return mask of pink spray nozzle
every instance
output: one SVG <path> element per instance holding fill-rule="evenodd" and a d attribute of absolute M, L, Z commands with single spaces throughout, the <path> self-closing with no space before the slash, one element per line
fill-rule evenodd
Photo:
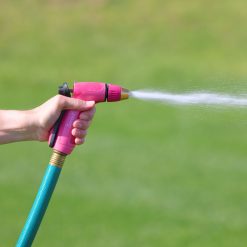
<path fill-rule="evenodd" d="M 113 102 L 128 99 L 129 95 L 129 90 L 125 89 L 120 86 L 112 84 L 108 84 L 100 82 L 75 82 L 74 85 L 73 90 L 67 89 L 67 83 L 65 88 L 61 88 L 60 90 L 65 89 L 73 92 L 73 98 L 75 98 L 87 101 L 95 101 L 96 103 L 108 101 L 109 102 Z M 70 154 L 75 146 L 74 138 L 71 134 L 72 127 L 73 123 L 79 116 L 80 112 L 73 110 L 67 110 L 64 115 L 59 121 L 60 121 L 55 128 L 52 128 L 49 141 L 51 145 L 51 139 L 53 144 L 50 147 L 65 154 Z"/>

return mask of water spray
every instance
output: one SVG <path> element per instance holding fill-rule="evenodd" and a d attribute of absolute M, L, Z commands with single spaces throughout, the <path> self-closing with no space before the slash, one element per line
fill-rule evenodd
<path fill-rule="evenodd" d="M 31 246 L 45 213 L 59 177 L 64 162 L 67 155 L 71 154 L 75 146 L 75 142 L 74 138 L 71 134 L 72 126 L 73 122 L 79 117 L 80 111 L 72 110 L 64 110 L 50 132 L 49 145 L 53 150 L 50 161 L 37 194 L 34 202 L 16 245 L 18 247 L 27 247 Z M 96 103 L 105 102 L 116 102 L 129 98 L 129 91 L 118 85 L 95 82 L 75 82 L 73 89 L 69 89 L 68 84 L 64 83 L 59 89 L 59 94 L 69 97 L 73 94 L 72 98 L 75 98 L 87 101 L 95 101 Z"/>
<path fill-rule="evenodd" d="M 247 106 L 247 95 L 232 95 L 220 93 L 212 92 L 197 92 L 179 93 L 181 94 L 176 93 L 164 92 L 160 91 L 146 90 L 138 90 L 129 92 L 129 96 L 134 98 L 149 101 L 155 101 L 167 104 L 176 105 L 191 105 L 210 106 L 245 107 Z"/>

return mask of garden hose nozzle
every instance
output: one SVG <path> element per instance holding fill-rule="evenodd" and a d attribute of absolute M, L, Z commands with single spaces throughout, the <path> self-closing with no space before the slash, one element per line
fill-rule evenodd
<path fill-rule="evenodd" d="M 71 93 L 73 93 L 73 98 L 75 98 L 87 101 L 95 101 L 96 103 L 105 102 L 114 102 L 123 100 L 128 99 L 129 95 L 129 91 L 126 89 L 118 85 L 110 84 L 99 82 L 75 82 L 73 89 L 69 89 L 68 84 L 66 83 L 59 87 L 59 94 L 69 97 L 71 97 Z M 64 154 L 70 154 L 73 150 L 75 146 L 75 142 L 74 138 L 71 134 L 72 126 L 73 122 L 79 117 L 80 112 L 76 110 L 67 110 L 62 112 L 59 118 L 50 133 L 49 142 L 49 146 L 55 150 Z"/>

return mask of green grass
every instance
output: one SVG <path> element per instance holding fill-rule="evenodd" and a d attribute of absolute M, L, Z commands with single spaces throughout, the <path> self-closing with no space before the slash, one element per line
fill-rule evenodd
<path fill-rule="evenodd" d="M 98 105 L 96 115 L 85 145 L 77 149 L 67 160 L 60 180 L 35 242 L 33 246 L 57 246 L 124 247 L 130 246 L 153 247 L 173 246 L 206 247 L 235 247 L 246 246 L 247 170 L 247 115 L 245 109 L 232 109 L 192 107 L 177 107 L 130 100 L 122 103 Z M 156 0 L 116 1 L 97 0 L 91 1 L 16 1 L 1 1 L 0 16 L 0 84 L 2 109 L 26 109 L 36 106 L 56 93 L 57 87 L 64 81 L 102 81 L 118 83 L 130 89 L 153 88 L 174 91 L 205 90 L 215 90 L 223 92 L 246 93 L 247 65 L 246 0 L 194 1 L 160 1 Z M 23 225 L 40 182 L 51 152 L 45 143 L 26 142 L 0 146 L 0 246 L 13 246 Z"/>

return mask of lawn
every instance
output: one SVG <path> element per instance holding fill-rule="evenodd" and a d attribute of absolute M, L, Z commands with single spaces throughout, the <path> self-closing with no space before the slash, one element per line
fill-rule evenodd
<path fill-rule="evenodd" d="M 127 101 L 111 104 L 98 104 L 96 115 L 85 144 L 77 149 L 68 157 L 52 200 L 33 246 L 147 247 L 209 247 L 233 247 L 247 246 L 247 222 L 246 218 L 247 200 L 247 118 L 246 109 L 171 106 L 131 99 Z M 247 89 L 247 17 L 246 12 L 247 4 L 245 0 L 189 1 L 134 0 L 118 1 L 109 0 L 63 1 L 16 1 L 0 1 L 0 71 L 1 109 L 28 109 L 36 106 L 56 94 L 58 85 L 65 81 L 97 81 L 117 83 L 129 89 L 159 89 L 177 92 L 196 90 L 209 90 L 223 92 L 245 94 Z M 0 146 L 0 246 L 14 246 L 36 194 L 51 153 L 46 143 L 26 142 Z"/>

